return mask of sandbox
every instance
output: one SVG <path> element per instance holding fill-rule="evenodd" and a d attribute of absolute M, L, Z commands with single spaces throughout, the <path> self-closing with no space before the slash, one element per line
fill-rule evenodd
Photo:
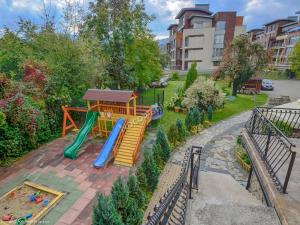
<path fill-rule="evenodd" d="M 53 190 L 47 187 L 36 184 L 31 182 L 25 181 L 22 185 L 15 187 L 0 198 L 0 225 L 17 224 L 24 224 L 25 220 L 29 224 L 33 224 L 38 222 L 49 210 L 50 208 L 54 207 L 56 203 L 60 200 L 64 193 Z"/>

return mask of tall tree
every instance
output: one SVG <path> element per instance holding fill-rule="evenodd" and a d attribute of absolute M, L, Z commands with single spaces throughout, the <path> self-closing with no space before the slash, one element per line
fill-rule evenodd
<path fill-rule="evenodd" d="M 291 68 L 293 72 L 295 72 L 297 78 L 300 79 L 300 40 L 294 47 L 293 51 L 292 52 L 289 57 L 289 60 L 291 64 Z"/>
<path fill-rule="evenodd" d="M 161 153 L 162 153 L 161 157 L 165 163 L 166 162 L 167 162 L 170 156 L 170 154 L 171 150 L 170 145 L 165 132 L 164 131 L 160 126 L 159 128 L 156 137 L 156 144 L 158 144 L 160 145 L 162 150 Z"/>
<path fill-rule="evenodd" d="M 154 192 L 155 188 L 157 187 L 159 175 L 159 171 L 155 161 L 153 157 L 153 154 L 145 153 L 144 158 L 142 165 L 143 170 L 147 179 L 148 190 L 152 192 Z"/>
<path fill-rule="evenodd" d="M 222 63 L 219 68 L 215 76 L 218 77 L 228 77 L 232 84 L 232 95 L 236 96 L 239 86 L 241 85 L 254 75 L 263 69 L 268 62 L 270 58 L 268 52 L 264 50 L 263 46 L 259 44 L 255 43 L 251 43 L 246 35 L 242 35 L 235 38 L 226 50 L 224 55 Z"/>
<path fill-rule="evenodd" d="M 143 86 L 150 83 L 156 76 L 161 74 L 161 67 L 159 63 L 159 53 L 156 46 L 153 45 L 154 41 L 147 26 L 152 18 L 145 13 L 145 9 L 143 1 L 127 0 L 99 0 L 94 3 L 90 3 L 90 11 L 85 19 L 85 24 L 82 30 L 82 34 L 92 36 L 98 39 L 101 46 L 101 52 L 106 59 L 105 70 L 110 80 L 110 86 L 114 88 L 133 88 L 137 86 Z"/>
<path fill-rule="evenodd" d="M 187 74 L 185 84 L 185 89 L 188 89 L 193 83 L 197 78 L 198 74 L 196 67 L 197 67 L 197 63 L 193 63 Z"/>

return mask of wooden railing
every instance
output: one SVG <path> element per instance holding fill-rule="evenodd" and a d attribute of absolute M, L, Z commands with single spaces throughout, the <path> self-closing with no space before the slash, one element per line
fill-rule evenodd
<path fill-rule="evenodd" d="M 144 134 L 145 131 L 147 126 L 151 120 L 152 113 L 151 106 L 149 111 L 149 108 L 146 112 L 146 114 L 144 118 L 143 119 L 142 127 L 136 144 L 135 149 L 132 155 L 132 161 L 135 162 L 138 155 L 139 150 Z"/>
<path fill-rule="evenodd" d="M 128 125 L 128 119 L 126 119 L 121 129 L 120 133 L 116 142 L 113 148 L 113 153 L 115 159 L 117 155 L 117 153 L 123 138 L 126 131 L 126 129 Z"/>

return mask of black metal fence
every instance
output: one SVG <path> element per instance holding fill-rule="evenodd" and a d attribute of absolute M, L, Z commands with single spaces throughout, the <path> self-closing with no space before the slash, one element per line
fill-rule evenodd
<path fill-rule="evenodd" d="M 256 147 L 274 183 L 279 191 L 286 193 L 286 191 L 292 170 L 296 155 L 296 152 L 291 150 L 295 146 L 286 136 L 282 131 L 278 129 L 275 125 L 270 119 L 266 117 L 266 112 L 261 110 L 261 108 L 255 108 L 249 120 L 247 121 L 246 126 L 247 131 Z"/>
<path fill-rule="evenodd" d="M 138 105 L 144 105 L 148 106 L 156 104 L 162 105 L 163 107 L 164 103 L 164 90 L 162 89 L 153 88 L 144 92 L 138 93 L 138 96 L 137 101 Z"/>
<path fill-rule="evenodd" d="M 267 118 L 280 130 L 287 136 L 289 137 L 293 137 L 295 132 L 299 132 L 300 128 L 300 109 L 294 109 L 280 108 L 276 108 L 258 107 L 259 111 Z"/>
<path fill-rule="evenodd" d="M 177 180 L 168 190 L 160 200 L 158 204 L 154 207 L 153 213 L 148 216 L 146 225 L 164 225 L 169 224 L 184 225 L 185 223 L 188 198 L 191 198 L 191 189 L 193 188 L 198 189 L 198 177 L 196 180 L 194 177 L 198 176 L 200 164 L 201 147 L 193 146 L 192 148 L 188 148 L 184 157 L 183 164 L 179 178 Z M 188 182 L 188 174 L 190 170 L 190 182 Z M 195 155 L 198 155 L 198 159 L 197 157 L 195 161 Z M 194 161 L 196 162 L 194 167 Z"/>

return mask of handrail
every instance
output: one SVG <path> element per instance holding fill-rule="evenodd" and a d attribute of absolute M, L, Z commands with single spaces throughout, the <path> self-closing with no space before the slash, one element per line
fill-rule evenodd
<path fill-rule="evenodd" d="M 116 142 L 113 148 L 113 152 L 112 150 L 114 157 L 115 158 L 117 154 L 117 152 L 118 150 L 123 138 L 126 131 L 126 130 L 128 123 L 128 119 L 126 119 L 121 129 L 120 133 Z"/>
<path fill-rule="evenodd" d="M 189 163 L 191 159 L 192 148 L 188 148 L 185 155 L 183 162 L 183 167 L 181 171 L 180 175 L 176 182 L 173 184 L 171 188 L 170 187 L 161 199 L 160 198 L 159 204 L 155 206 L 153 215 L 149 214 L 147 218 L 147 223 L 144 225 L 154 225 L 163 224 L 163 225 L 167 224 L 168 218 L 170 217 L 172 208 L 173 207 L 169 208 L 170 204 L 174 205 L 177 201 L 181 192 L 183 189 L 186 182 L 189 169 Z"/>
<path fill-rule="evenodd" d="M 138 150 L 142 141 L 143 136 L 147 125 L 149 121 L 148 120 L 149 114 L 146 114 L 146 117 L 144 117 L 142 127 L 140 132 L 139 137 L 135 146 L 135 148 L 132 155 L 132 161 L 135 162 L 137 155 Z"/>
<path fill-rule="evenodd" d="M 159 201 L 159 202 L 154 209 L 154 213 L 150 213 L 147 219 L 147 223 L 144 225 L 163 225 L 170 224 L 169 221 L 170 220 L 172 224 L 181 225 L 185 225 L 185 220 L 187 207 L 187 203 L 188 199 L 191 199 L 191 193 L 193 188 L 198 190 L 198 179 L 194 179 L 198 174 L 200 166 L 200 160 L 202 147 L 194 146 L 187 149 L 184 157 L 181 171 L 179 177 L 176 181 L 167 191 Z M 194 155 L 198 155 L 195 166 L 194 167 Z M 176 210 L 175 206 L 183 211 L 181 213 Z M 190 179 L 188 184 L 188 173 L 190 170 Z M 179 199 L 180 195 L 183 198 Z"/>
<path fill-rule="evenodd" d="M 286 193 L 286 191 L 296 155 L 296 152 L 291 149 L 295 146 L 267 117 L 261 112 L 260 108 L 255 108 L 250 118 L 246 123 L 245 127 L 255 146 L 262 160 L 265 164 L 268 171 L 277 189 L 281 192 Z"/>

